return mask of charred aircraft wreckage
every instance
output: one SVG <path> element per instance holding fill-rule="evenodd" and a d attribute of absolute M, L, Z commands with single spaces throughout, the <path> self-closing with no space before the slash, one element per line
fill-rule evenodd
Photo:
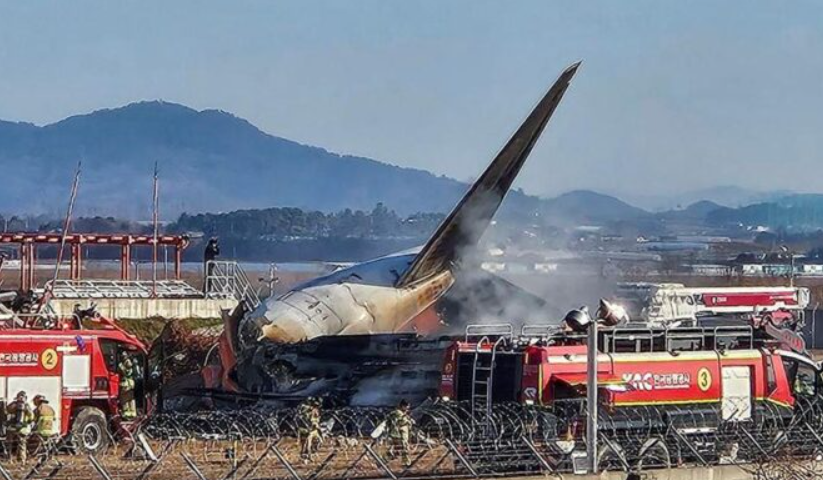
<path fill-rule="evenodd" d="M 579 66 L 576 62 L 563 72 L 479 178 L 471 187 L 422 248 L 383 257 L 355 265 L 305 283 L 278 297 L 272 297 L 251 312 L 239 308 L 225 320 L 226 327 L 221 342 L 222 373 L 220 385 L 205 385 L 260 398 L 299 398 L 309 395 L 331 395 L 353 405 L 387 405 L 402 398 L 421 400 L 436 393 L 443 353 L 449 341 L 436 338 L 447 330 L 441 313 L 469 308 L 466 316 L 474 314 L 478 308 L 494 309 L 500 295 L 520 297 L 539 311 L 542 301 L 500 278 L 463 265 L 463 261 L 482 236 L 566 91 Z M 472 305 L 459 305 L 468 289 L 477 290 L 472 297 L 486 300 Z"/>

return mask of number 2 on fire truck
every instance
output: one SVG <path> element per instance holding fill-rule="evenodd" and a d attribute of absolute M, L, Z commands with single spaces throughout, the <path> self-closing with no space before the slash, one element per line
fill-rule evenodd
<path fill-rule="evenodd" d="M 43 368 L 47 370 L 53 370 L 57 365 L 57 359 L 58 361 L 57 352 L 53 349 L 49 348 L 44 351 L 41 358 L 41 363 Z"/>

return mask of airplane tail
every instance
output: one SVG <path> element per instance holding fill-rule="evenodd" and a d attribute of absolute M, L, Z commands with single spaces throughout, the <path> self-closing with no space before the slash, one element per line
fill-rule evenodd
<path fill-rule="evenodd" d="M 485 231 L 532 149 L 562 98 L 581 62 L 577 62 L 565 70 L 481 176 L 472 186 L 440 226 L 411 264 L 394 285 L 399 288 L 406 287 L 429 277 L 450 267 L 466 247 L 477 243 Z"/>

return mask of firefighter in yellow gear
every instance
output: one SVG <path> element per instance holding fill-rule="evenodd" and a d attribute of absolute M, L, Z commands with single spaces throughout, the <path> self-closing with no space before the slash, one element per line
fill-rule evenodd
<path fill-rule="evenodd" d="M 48 445 L 48 441 L 56 436 L 55 425 L 56 412 L 49 404 L 48 400 L 42 395 L 36 395 L 33 400 L 34 408 L 34 433 L 38 446 Z"/>
<path fill-rule="evenodd" d="M 310 459 L 314 452 L 316 445 L 320 442 L 321 436 L 321 428 L 320 424 L 321 418 L 321 408 L 322 402 L 319 398 L 313 397 L 309 397 L 299 405 L 297 412 L 298 436 L 301 448 L 301 457 L 305 460 Z"/>
<path fill-rule="evenodd" d="M 27 401 L 27 396 L 25 391 L 20 391 L 13 402 L 6 407 L 7 421 L 7 441 L 9 445 L 8 452 L 16 452 L 17 461 L 26 462 L 28 450 L 28 438 L 31 433 L 32 424 L 35 418 L 31 408 Z"/>
<path fill-rule="evenodd" d="M 126 351 L 122 351 L 120 355 L 120 360 L 118 364 L 118 372 L 120 377 L 119 394 L 119 399 L 121 410 L 121 415 L 124 420 L 130 420 L 136 418 L 137 414 L 135 398 L 135 364 Z"/>
<path fill-rule="evenodd" d="M 386 425 L 390 442 L 389 447 L 389 458 L 395 458 L 399 455 L 406 466 L 410 464 L 409 452 L 410 448 L 411 432 L 414 422 L 410 415 L 410 404 L 405 400 L 401 400 L 397 407 L 391 411 L 386 421 Z"/>

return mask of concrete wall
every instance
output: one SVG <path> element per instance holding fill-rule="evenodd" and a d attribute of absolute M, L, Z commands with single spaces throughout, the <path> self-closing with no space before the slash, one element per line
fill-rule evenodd
<path fill-rule="evenodd" d="M 716 466 L 714 467 L 683 467 L 664 470 L 654 470 L 642 473 L 641 478 L 645 480 L 754 480 L 753 476 L 749 473 L 736 466 Z M 563 474 L 528 477 L 518 477 L 524 480 L 528 479 L 541 480 L 557 479 L 578 480 L 622 480 L 627 478 L 627 472 L 605 472 L 600 475 L 583 475 Z"/>
<path fill-rule="evenodd" d="M 170 319 L 198 318 L 202 319 L 221 318 L 221 310 L 232 309 L 237 305 L 237 301 L 233 299 L 204 299 L 200 298 L 178 299 L 67 299 L 52 299 L 51 304 L 59 316 L 67 316 L 72 314 L 75 304 L 80 304 L 83 309 L 93 302 L 97 303 L 97 310 L 105 317 L 117 319 L 143 319 L 151 317 L 160 317 Z"/>

